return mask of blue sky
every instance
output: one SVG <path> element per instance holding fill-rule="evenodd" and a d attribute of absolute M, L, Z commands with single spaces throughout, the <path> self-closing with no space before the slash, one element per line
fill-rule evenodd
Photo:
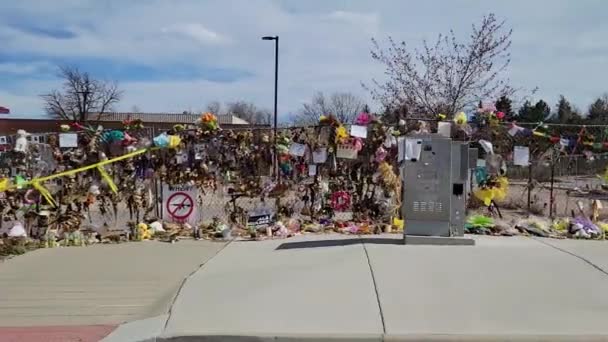
<path fill-rule="evenodd" d="M 383 68 L 370 58 L 370 37 L 383 38 L 389 35 L 415 46 L 425 39 L 433 39 L 438 33 L 453 29 L 459 34 L 466 35 L 472 23 L 491 11 L 513 28 L 512 64 L 506 72 L 514 86 L 526 89 L 539 88 L 533 99 L 542 98 L 554 105 L 562 93 L 583 111 L 594 98 L 607 91 L 608 22 L 605 18 L 608 1 L 598 0 L 567 1 L 557 0 L 430 0 L 424 1 L 390 0 L 367 1 L 353 0 L 281 0 L 134 0 L 130 1 L 108 0 L 0 1 L 0 106 L 10 107 L 14 116 L 41 116 L 43 105 L 38 95 L 59 87 L 60 83 L 55 77 L 57 65 L 75 65 L 102 79 L 117 81 L 126 94 L 116 110 L 129 111 L 134 105 L 144 111 L 156 112 L 165 111 L 201 110 L 211 101 L 248 100 L 267 108 L 272 108 L 273 84 L 273 43 L 260 40 L 263 35 L 281 36 L 279 110 L 282 116 L 295 111 L 316 92 L 350 91 L 366 99 L 373 109 L 377 107 L 360 83 L 383 77 Z"/>

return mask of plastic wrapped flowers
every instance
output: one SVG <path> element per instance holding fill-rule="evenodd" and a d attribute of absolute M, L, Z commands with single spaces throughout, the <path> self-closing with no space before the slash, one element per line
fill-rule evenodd
<path fill-rule="evenodd" d="M 198 120 L 197 118 L 196 124 L 202 127 L 204 131 L 214 131 L 220 129 L 217 117 L 212 113 L 208 112 L 205 113 L 204 112 Z"/>

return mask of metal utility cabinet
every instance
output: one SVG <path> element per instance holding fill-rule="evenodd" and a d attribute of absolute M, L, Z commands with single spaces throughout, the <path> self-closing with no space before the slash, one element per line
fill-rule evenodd
<path fill-rule="evenodd" d="M 404 185 L 403 190 L 402 213 L 405 219 L 405 234 L 410 235 L 450 237 L 451 236 L 463 236 L 465 219 L 467 181 L 469 173 L 469 147 L 467 143 L 453 141 L 449 138 L 435 134 L 409 135 L 402 143 L 403 174 Z"/>

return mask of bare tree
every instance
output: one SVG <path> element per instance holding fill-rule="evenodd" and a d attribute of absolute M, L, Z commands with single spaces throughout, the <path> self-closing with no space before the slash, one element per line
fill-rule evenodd
<path fill-rule="evenodd" d="M 87 119 L 87 113 L 96 113 L 98 121 L 104 113 L 112 110 L 113 105 L 119 102 L 122 96 L 122 91 L 119 90 L 116 84 L 93 79 L 87 72 L 81 72 L 77 67 L 60 67 L 58 76 L 63 80 L 63 85 L 61 90 L 54 90 L 47 94 L 42 96 L 46 104 L 45 107 L 47 113 L 53 117 L 76 122 L 85 122 Z"/>
<path fill-rule="evenodd" d="M 405 42 L 397 43 L 389 36 L 389 47 L 385 49 L 374 39 L 372 39 L 373 47 L 371 54 L 372 58 L 385 65 L 388 79 L 384 84 L 373 79 L 374 88 L 370 90 L 375 99 L 381 102 L 386 108 L 398 108 L 403 107 L 418 114 L 435 115 L 441 113 L 452 115 L 482 100 L 494 99 L 504 95 L 511 95 L 513 91 L 508 85 L 508 80 L 501 78 L 501 74 L 510 63 L 511 30 L 505 30 L 505 21 L 498 21 L 493 13 L 484 17 L 479 25 L 472 25 L 472 31 L 469 39 L 464 42 L 459 41 L 453 31 L 446 35 L 439 35 L 435 44 L 431 45 L 424 41 L 422 50 L 411 49 Z"/>
<path fill-rule="evenodd" d="M 272 119 L 272 115 L 270 110 L 259 108 L 254 104 L 249 102 L 243 101 L 237 101 L 226 104 L 226 113 L 236 116 L 247 121 L 251 124 L 263 125 L 267 125 L 271 124 Z"/>
<path fill-rule="evenodd" d="M 206 107 L 205 111 L 210 112 L 217 115 L 218 114 L 219 114 L 222 108 L 221 103 L 217 101 L 213 101 L 209 103 L 208 103 Z"/>
<path fill-rule="evenodd" d="M 295 121 L 300 124 L 313 124 L 319 121 L 320 115 L 334 115 L 340 122 L 347 123 L 351 123 L 354 119 L 365 107 L 363 100 L 351 93 L 339 92 L 331 94 L 328 99 L 322 92 L 318 92 L 313 95 L 311 102 L 303 104 L 303 107 Z"/>

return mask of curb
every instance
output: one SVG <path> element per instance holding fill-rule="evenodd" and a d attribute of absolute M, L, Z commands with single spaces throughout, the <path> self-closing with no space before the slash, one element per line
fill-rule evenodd
<path fill-rule="evenodd" d="M 164 325 L 167 315 L 164 315 L 132 322 L 121 325 L 112 333 L 102 340 L 102 342 L 268 342 L 272 341 L 297 342 L 339 342 L 343 341 L 366 342 L 398 342 L 421 341 L 431 342 L 450 341 L 497 342 L 501 341 L 526 342 L 557 342 L 586 341 L 591 342 L 608 341 L 608 335 L 561 335 L 539 334 L 450 334 L 367 334 L 352 335 L 346 334 L 246 334 L 238 335 L 227 333 L 207 334 L 184 336 L 163 336 Z"/>
<path fill-rule="evenodd" d="M 164 329 L 165 323 L 169 316 L 166 314 L 150 318 L 129 322 L 121 325 L 116 329 L 100 341 L 102 342 L 156 342 L 158 338 L 162 333 Z"/>

